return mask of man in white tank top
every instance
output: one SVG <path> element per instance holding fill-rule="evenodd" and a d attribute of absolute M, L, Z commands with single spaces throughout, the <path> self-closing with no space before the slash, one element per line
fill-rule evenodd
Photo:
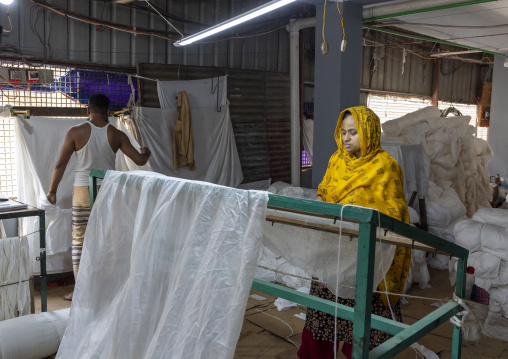
<path fill-rule="evenodd" d="M 88 111 L 89 120 L 79 125 L 73 127 L 68 131 L 58 159 L 53 171 L 49 190 L 47 196 L 50 203 L 55 204 L 57 189 L 65 171 L 67 165 L 73 153 L 76 153 L 76 166 L 72 205 L 72 257 L 74 276 L 77 277 L 84 237 L 90 211 L 90 202 L 88 186 L 88 177 L 90 169 L 115 170 L 116 151 L 120 150 L 139 166 L 146 164 L 151 154 L 148 148 L 142 147 L 139 152 L 134 148 L 126 134 L 112 126 L 108 122 L 110 101 L 104 94 L 90 95 Z M 69 293 L 63 298 L 71 301 L 73 293 Z"/>

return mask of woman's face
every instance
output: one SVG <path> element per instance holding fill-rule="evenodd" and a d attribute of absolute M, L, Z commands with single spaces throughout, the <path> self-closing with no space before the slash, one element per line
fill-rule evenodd
<path fill-rule="evenodd" d="M 343 120 L 341 135 L 346 151 L 353 154 L 357 158 L 361 157 L 361 152 L 360 141 L 358 133 L 354 119 L 352 115 L 347 115 Z"/>

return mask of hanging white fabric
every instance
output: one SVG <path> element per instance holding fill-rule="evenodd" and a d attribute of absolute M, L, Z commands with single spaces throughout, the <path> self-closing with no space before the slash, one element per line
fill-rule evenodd
<path fill-rule="evenodd" d="M 67 131 L 72 127 L 84 122 L 86 118 L 56 118 L 34 117 L 28 119 L 16 117 L 14 122 L 15 126 L 16 146 L 16 166 L 18 186 L 18 198 L 22 202 L 45 210 L 46 220 L 46 239 L 47 269 L 48 273 L 71 271 L 70 249 L 72 237 L 71 232 L 71 213 L 75 163 L 75 154 L 71 158 L 58 188 L 56 205 L 51 205 L 46 197 L 51 178 L 51 174 L 63 144 Z M 34 273 L 40 273 L 40 264 L 35 258 L 39 256 L 40 250 L 39 233 L 29 235 L 30 253 Z M 25 235 L 38 231 L 40 227 L 38 217 L 28 217 L 20 220 L 21 234 Z M 149 166 L 138 167 L 118 150 L 116 162 L 117 169 L 122 170 L 142 169 L 149 170 Z M 139 149 L 139 146 L 118 119 L 111 118 L 109 122 L 127 133 L 135 147 Z"/>
<path fill-rule="evenodd" d="M 0 321 L 26 315 L 30 313 L 30 302 L 29 279 L 31 275 L 31 266 L 29 260 L 29 251 L 27 237 L 14 237 L 10 238 L 0 239 Z"/>
<path fill-rule="evenodd" d="M 214 107 L 219 108 L 227 104 L 227 77 L 224 76 L 205 79 L 182 81 L 157 81 L 157 87 L 160 105 L 164 109 L 177 109 L 177 98 L 178 92 L 183 91 L 187 93 L 189 103 L 192 111 L 197 108 L 201 108 Z"/>
<path fill-rule="evenodd" d="M 229 105 L 224 105 L 219 113 L 215 107 L 199 108 L 192 108 L 192 118 L 194 141 L 194 148 L 195 170 L 190 171 L 188 167 L 184 167 L 174 170 L 173 163 L 173 130 L 177 116 L 177 110 L 140 107 L 134 107 L 132 116 L 125 118 L 126 122 L 131 130 L 137 137 L 141 144 L 150 148 L 152 152 L 149 163 L 153 171 L 174 177 L 208 182 L 232 187 L 236 187 L 242 182 L 243 176 L 229 113 Z"/>
<path fill-rule="evenodd" d="M 250 291 L 260 249 L 268 196 L 267 192 L 241 190 L 200 182 L 177 179 L 153 173 L 108 171 L 91 214 L 85 237 L 83 252 L 68 324 L 57 358 L 73 359 L 100 358 L 146 359 L 157 358 L 232 358 L 241 329 L 245 307 Z"/>

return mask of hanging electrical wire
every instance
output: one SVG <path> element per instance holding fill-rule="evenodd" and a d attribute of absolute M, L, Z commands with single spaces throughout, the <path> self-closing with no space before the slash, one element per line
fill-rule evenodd
<path fill-rule="evenodd" d="M 154 7 L 153 6 L 148 0 L 145 0 L 148 6 L 152 7 L 155 12 L 163 19 L 176 31 L 183 37 L 185 36 L 166 18 Z"/>

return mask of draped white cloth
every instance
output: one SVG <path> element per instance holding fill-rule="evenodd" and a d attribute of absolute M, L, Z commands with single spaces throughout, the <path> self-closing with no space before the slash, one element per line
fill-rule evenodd
<path fill-rule="evenodd" d="M 29 259 L 29 249 L 28 242 L 26 237 L 15 237 L 0 239 L 0 321 L 22 316 L 30 313 L 30 302 L 29 281 L 31 270 Z"/>
<path fill-rule="evenodd" d="M 46 210 L 46 239 L 47 269 L 48 273 L 58 273 L 72 270 L 70 251 L 72 238 L 71 229 L 71 213 L 75 163 L 75 154 L 71 157 L 57 192 L 57 201 L 56 205 L 51 205 L 46 197 L 51 179 L 51 173 L 57 160 L 67 132 L 70 128 L 84 122 L 86 118 L 56 118 L 34 117 L 27 119 L 16 117 L 15 122 L 16 150 L 16 165 L 18 189 L 18 197 L 21 202 Z M 34 259 L 39 256 L 40 250 L 39 234 L 29 235 L 30 253 L 34 273 L 40 273 L 40 263 Z M 116 168 L 123 171 L 138 169 L 150 170 L 149 166 L 138 167 L 120 151 L 117 152 Z M 20 219 L 21 234 L 25 235 L 38 231 L 40 227 L 38 216 Z M 140 147 L 118 119 L 111 118 L 109 122 L 126 133 L 135 147 Z"/>
<path fill-rule="evenodd" d="M 164 109 L 177 109 L 177 98 L 178 92 L 182 91 L 186 92 L 191 109 L 213 107 L 220 107 L 227 104 L 227 76 L 221 76 L 212 78 L 195 80 L 179 81 L 157 81 L 157 86 L 160 105 Z"/>
<path fill-rule="evenodd" d="M 141 107 L 134 107 L 132 115 L 125 118 L 127 124 L 139 143 L 150 148 L 152 155 L 148 162 L 154 171 L 169 176 L 193 180 L 198 180 L 232 187 L 236 187 L 244 180 L 229 113 L 229 105 L 224 105 L 219 113 L 215 107 L 191 108 L 194 140 L 194 150 L 195 170 L 191 170 L 187 167 L 182 167 L 175 171 L 173 164 L 173 130 L 177 117 L 177 109 L 164 109 Z"/>
<path fill-rule="evenodd" d="M 266 192 L 241 190 L 200 182 L 183 180 L 145 172 L 132 172 L 124 173 L 108 171 L 91 214 L 85 237 L 85 242 L 68 325 L 57 356 L 62 359 L 109 358 L 137 359 L 164 358 L 232 358 L 241 329 L 245 310 L 260 250 L 268 196 Z"/>

